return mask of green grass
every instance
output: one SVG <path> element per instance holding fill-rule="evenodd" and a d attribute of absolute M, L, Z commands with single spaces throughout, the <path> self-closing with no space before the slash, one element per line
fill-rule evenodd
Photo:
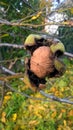
<path fill-rule="evenodd" d="M 0 109 L 1 116 L 0 121 L 0 130 L 73 130 L 73 105 L 63 103 L 52 101 L 47 101 L 49 102 L 44 101 L 40 101 L 31 99 L 21 95 L 14 92 L 7 92 L 5 96 L 4 97 L 3 104 L 1 108 Z M 55 79 L 49 79 L 48 81 L 47 80 L 47 88 L 44 90 L 45 92 L 54 94 L 54 95 L 62 98 L 66 97 L 73 96 L 73 64 L 71 63 L 70 62 L 66 72 L 62 77 Z M 13 88 L 18 90 L 20 92 L 24 92 L 29 95 L 35 97 L 39 97 L 43 98 L 43 96 L 37 92 L 38 93 L 34 93 L 30 90 L 26 88 L 26 90 L 24 85 L 21 81 L 17 80 L 13 80 L 15 81 L 10 82 Z M 50 80 L 51 83 L 52 81 L 52 84 L 48 84 Z"/>

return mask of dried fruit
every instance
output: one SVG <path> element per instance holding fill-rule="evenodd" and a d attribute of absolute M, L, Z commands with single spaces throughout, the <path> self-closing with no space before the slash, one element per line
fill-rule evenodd
<path fill-rule="evenodd" d="M 25 45 L 24 45 L 27 51 L 28 50 L 30 53 L 30 57 L 25 60 L 26 73 L 28 81 L 29 84 L 26 83 L 28 87 L 29 86 L 33 91 L 36 91 L 42 89 L 46 87 L 46 77 L 50 78 L 55 77 L 59 77 L 63 75 L 65 71 L 65 64 L 62 62 L 64 62 L 62 57 L 60 56 L 63 56 L 65 49 L 63 43 L 62 43 L 57 39 L 48 39 L 39 35 L 31 34 L 26 38 L 25 43 Z"/>
<path fill-rule="evenodd" d="M 53 60 L 53 55 L 49 47 L 45 46 L 41 46 L 43 47 L 40 47 L 34 51 L 33 55 L 31 56 L 30 63 L 30 69 L 34 74 L 40 78 L 42 78 L 46 76 L 50 73 L 53 72 L 54 67 Z"/>

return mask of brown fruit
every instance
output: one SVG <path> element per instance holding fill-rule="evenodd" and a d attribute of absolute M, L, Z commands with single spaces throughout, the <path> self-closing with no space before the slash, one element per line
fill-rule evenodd
<path fill-rule="evenodd" d="M 45 46 L 41 46 L 43 47 L 40 47 L 34 51 L 33 55 L 31 56 L 30 63 L 30 69 L 37 77 L 42 78 L 46 76 L 52 72 L 53 72 L 54 68 L 53 61 L 53 55 L 49 47 Z"/>

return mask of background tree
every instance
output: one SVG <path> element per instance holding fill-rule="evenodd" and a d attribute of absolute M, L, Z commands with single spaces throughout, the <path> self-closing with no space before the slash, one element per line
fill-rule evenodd
<path fill-rule="evenodd" d="M 66 51 L 73 53 L 73 30 L 72 26 L 69 21 L 70 21 L 73 16 L 73 8 L 68 7 L 64 8 L 63 5 L 56 9 L 52 11 L 50 8 L 53 5 L 47 0 L 35 0 L 0 0 L 0 107 L 0 116 L 1 114 L 0 123 L 0 129 L 3 130 L 36 130 L 72 130 L 73 128 L 73 74 L 73 60 L 69 56 L 69 60 L 65 57 L 64 61 L 67 66 L 67 70 L 66 72 L 62 77 L 58 78 L 52 78 L 50 79 L 46 78 L 47 84 L 46 82 L 46 87 L 44 91 L 42 90 L 39 92 L 33 93 L 28 87 L 30 84 L 26 76 L 24 80 L 28 83 L 26 87 L 25 83 L 23 81 L 25 69 L 24 62 L 25 58 L 28 56 L 25 49 L 24 48 L 24 42 L 27 36 L 32 33 L 43 35 L 51 39 L 56 38 L 60 39 L 65 45 Z M 68 16 L 68 17 L 67 21 L 59 22 L 61 23 L 56 23 L 52 21 L 52 23 L 45 23 L 45 17 L 53 12 L 66 12 Z M 55 34 L 51 35 L 43 30 L 46 24 L 50 25 L 53 24 L 58 24 L 59 26 L 59 35 Z M 70 56 L 73 57 L 72 53 Z"/>
<path fill-rule="evenodd" d="M 0 21 L 5 21 L 6 23 L 6 24 L 1 23 L 0 28 L 1 32 L 0 30 L 0 41 L 1 43 L 18 44 L 24 44 L 24 39 L 25 41 L 26 36 L 32 32 L 33 32 L 31 28 L 32 27 L 24 26 L 20 26 L 20 22 L 21 23 L 27 24 L 27 23 L 29 24 L 34 22 L 35 24 L 39 22 L 41 23 L 40 20 L 40 18 L 35 20 L 35 18 L 33 16 L 37 15 L 38 11 L 38 6 L 39 4 L 37 0 L 35 4 L 35 1 L 31 1 L 31 3 L 30 3 L 26 1 L 20 1 L 22 0 L 14 1 L 15 0 L 10 1 L 10 2 L 6 0 L 5 2 L 5 0 L 0 2 L 0 11 L 1 9 L 0 17 L 1 15 Z M 0 47 L 1 56 L 2 60 L 11 59 L 13 59 L 15 57 L 20 57 L 24 56 L 26 52 L 23 50 L 19 50 L 19 48 L 17 52 L 17 50 L 12 48 L 2 47 L 1 49 Z M 19 24 L 18 26 L 12 25 L 13 26 L 9 25 L 6 25 L 8 20 L 9 22 L 13 23 L 14 22 L 18 22 Z M 20 61 L 17 61 L 17 63 L 18 65 Z M 7 64 L 8 67 L 8 64 L 7 63 L 4 63 L 4 65 Z M 20 70 L 18 66 L 18 71 Z M 35 10 L 34 8 L 36 8 L 36 12 Z M 36 7 L 33 6 L 35 5 Z M 16 66 L 15 69 L 17 68 Z"/>

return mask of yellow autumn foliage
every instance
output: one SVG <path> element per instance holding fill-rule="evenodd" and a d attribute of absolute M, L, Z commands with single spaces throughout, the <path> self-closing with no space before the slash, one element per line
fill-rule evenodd
<path fill-rule="evenodd" d="M 33 20 L 34 20 L 38 18 L 42 13 L 41 11 L 39 12 L 30 19 Z"/>
<path fill-rule="evenodd" d="M 30 126 L 33 126 L 34 124 L 34 126 L 38 124 L 38 121 L 36 120 L 31 120 L 29 123 Z"/>
<path fill-rule="evenodd" d="M 4 112 L 2 112 L 1 120 L 4 124 L 6 121 L 6 113 Z"/>
<path fill-rule="evenodd" d="M 16 121 L 17 117 L 17 113 L 14 113 L 12 116 L 12 120 L 15 121 Z"/>

